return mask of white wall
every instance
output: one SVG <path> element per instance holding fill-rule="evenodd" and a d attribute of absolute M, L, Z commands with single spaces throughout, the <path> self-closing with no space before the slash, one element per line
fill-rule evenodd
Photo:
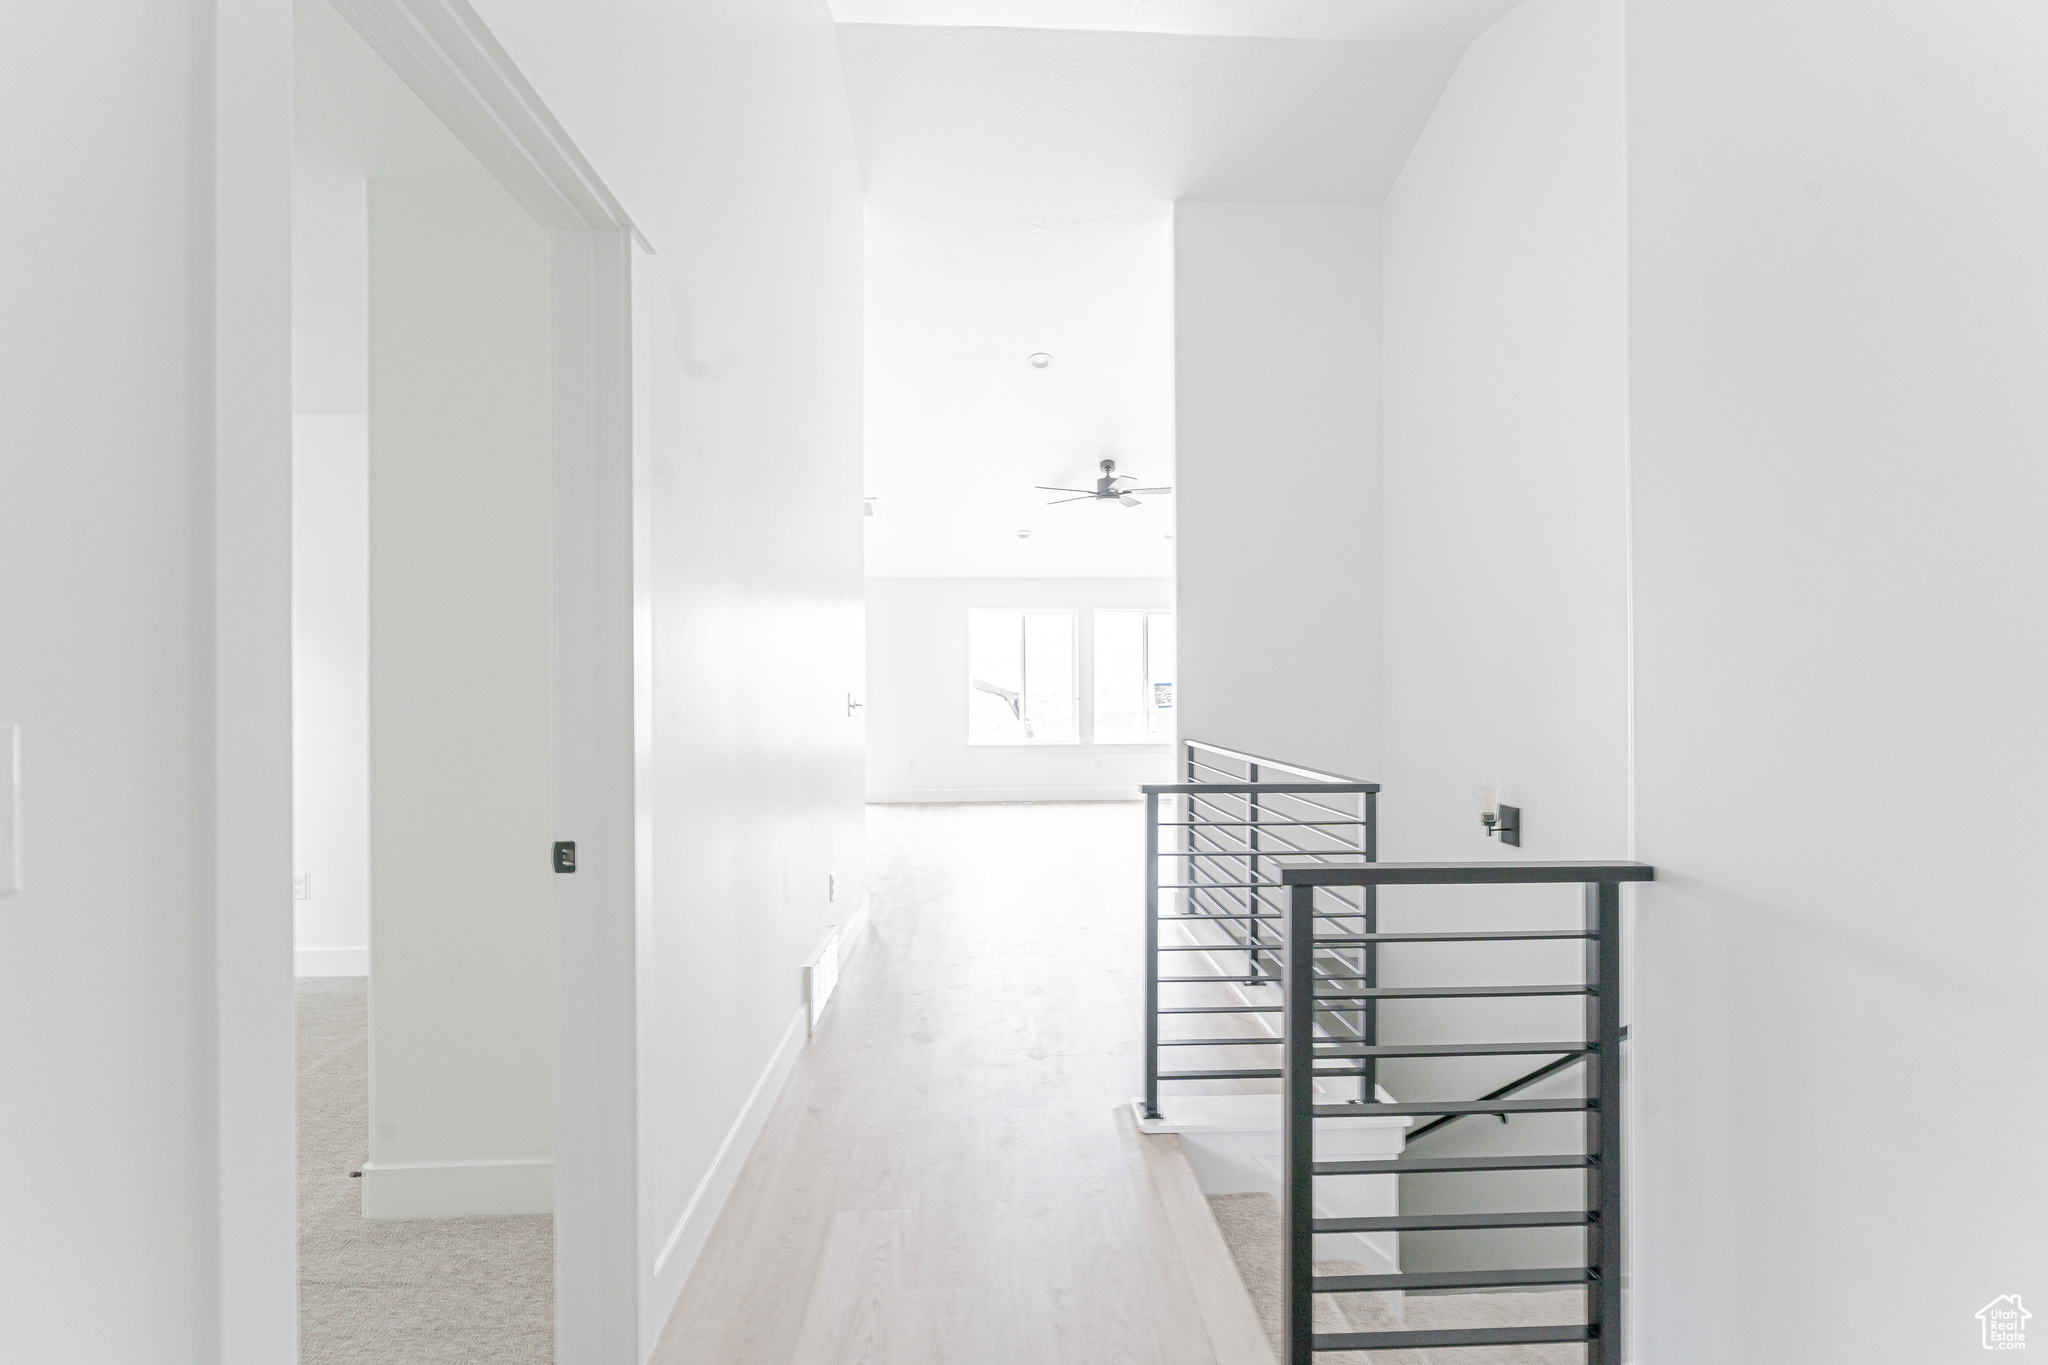
<path fill-rule="evenodd" d="M 550 239 L 494 181 L 372 180 L 369 191 L 370 304 L 369 661 L 371 875 L 370 1154 L 361 1183 L 365 1216 L 430 1217 L 547 1211 L 552 1188 L 554 999 L 553 564 L 553 436 L 550 422 L 552 266 Z"/>
<path fill-rule="evenodd" d="M 1175 205 L 1175 262 L 1180 724 L 1182 736 L 1366 779 L 1376 779 L 1380 765 L 1380 575 L 1379 224 L 1377 212 L 1366 208 L 1183 201 Z"/>
<path fill-rule="evenodd" d="M 295 901 L 294 942 L 297 975 L 366 975 L 368 970 L 369 915 L 368 734 L 368 334 L 369 318 L 367 180 L 299 154 L 293 162 L 293 709 L 294 865 L 308 895 Z"/>
<path fill-rule="evenodd" d="M 1173 608 L 1173 584 L 1165 579 L 871 579 L 867 582 L 867 794 L 870 801 L 948 801 L 1136 799 L 1138 784 L 1174 781 L 1171 744 L 971 746 L 966 743 L 968 612 L 974 608 L 1020 607 L 1076 609 L 1082 698 L 1081 735 L 1092 734 L 1092 633 L 1089 612 L 1096 608 Z"/>
<path fill-rule="evenodd" d="M 1623 857 L 1627 849 L 1626 363 L 1624 96 L 1620 0 L 1526 0 L 1469 48 L 1383 209 L 1385 432 L 1385 753 L 1381 856 L 1394 860 Z M 1382 894 L 1387 928 L 1507 923 L 1576 925 L 1579 909 L 1559 890 L 1393 888 Z M 1573 1036 L 1580 1022 L 1553 1002 L 1406 1002 L 1385 1014 L 1387 1036 L 1408 1041 Z M 1577 979 L 1577 945 L 1490 945 L 1385 952 L 1386 982 Z M 1570 1264 L 1581 1239 L 1572 1231 L 1520 1230 L 1404 1237 L 1405 1268 Z M 1403 1209 L 1417 1213 L 1570 1205 L 1581 1195 L 1574 1175 L 1405 1179 Z M 1505 1058 L 1388 1063 L 1383 1083 L 1399 1096 L 1485 1094 L 1548 1059 Z M 1573 1120 L 1520 1116 L 1510 1127 L 1470 1119 L 1426 1140 L 1430 1154 L 1562 1150 L 1579 1141 Z M 1525 824 L 1520 849 L 1484 837 L 1469 784 L 1504 777 Z M 1531 1094 L 1578 1094 L 1575 1072 Z"/>
<path fill-rule="evenodd" d="M 94 8 L 38 3 L 9 7 L 0 48 L 0 110 L 8 124 L 0 377 L 9 426 L 0 453 L 0 719 L 22 726 L 24 890 L 0 898 L 0 1163 L 0 1359 L 183 1364 L 280 1358 L 291 1324 L 287 581 L 287 548 L 289 79 L 250 82 L 251 68 L 289 50 L 288 19 L 150 0 Z M 223 677 L 215 656 L 273 631 L 277 664 Z M 257 972 L 274 984 L 229 1004 L 215 988 Z M 223 130 L 213 105 L 267 118 Z M 253 572 L 225 582 L 215 553 L 233 540 L 227 563 Z M 238 271 L 216 275 L 217 249 Z"/>
<path fill-rule="evenodd" d="M 297 976 L 367 975 L 369 966 L 369 505 L 368 414 L 298 413 L 293 424 L 293 709 L 294 864 L 306 895 L 295 900 L 294 941 Z"/>
<path fill-rule="evenodd" d="M 657 250 L 641 272 L 643 429 L 653 473 L 649 505 L 652 729 L 646 774 L 652 885 L 640 931 L 641 1237 L 639 1354 L 652 1345 L 801 1044 L 799 964 L 863 893 L 861 722 L 846 716 L 845 694 L 862 690 L 860 494 L 861 190 L 830 17 L 819 1 L 707 0 L 663 7 L 567 7 L 538 0 L 482 0 L 477 10 Z M 840 874 L 840 902 L 824 898 L 829 871 Z"/>
<path fill-rule="evenodd" d="M 1642 1361 L 1941 1361 L 1979 1355 L 1977 1311 L 1996 1295 L 2026 1292 L 2039 1335 L 2048 1249 L 2037 1212 L 2048 1205 L 2048 1084 L 2038 977 L 2048 954 L 2048 869 L 2032 809 L 2048 756 L 2048 582 L 2039 570 L 2047 503 L 2048 181 L 2048 10 L 2015 0 L 1963 5 L 1634 1 L 1628 25 L 1637 852 L 1660 869 L 1640 898 L 1635 1006 Z"/>

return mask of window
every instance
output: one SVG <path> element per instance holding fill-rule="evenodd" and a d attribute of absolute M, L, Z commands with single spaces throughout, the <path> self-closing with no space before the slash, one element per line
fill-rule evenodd
<path fill-rule="evenodd" d="M 1097 744 L 1170 742 L 1174 737 L 1175 649 L 1174 618 L 1170 613 L 1133 610 L 1098 610 L 1093 613 L 1094 673 L 1094 740 Z"/>
<path fill-rule="evenodd" d="M 974 610 L 969 613 L 969 703 L 968 742 L 972 744 L 1071 744 L 1079 742 L 1075 614 L 1064 611 Z"/>

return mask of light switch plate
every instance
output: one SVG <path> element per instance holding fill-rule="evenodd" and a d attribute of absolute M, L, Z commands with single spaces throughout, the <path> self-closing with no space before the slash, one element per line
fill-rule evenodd
<path fill-rule="evenodd" d="M 17 724 L 0 724 L 0 785 L 0 896 L 20 891 L 22 883 L 21 856 L 21 791 L 20 730 Z"/>

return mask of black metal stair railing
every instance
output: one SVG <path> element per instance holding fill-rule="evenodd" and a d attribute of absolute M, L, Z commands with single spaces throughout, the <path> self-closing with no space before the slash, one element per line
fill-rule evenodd
<path fill-rule="evenodd" d="M 1183 783 L 1147 785 L 1145 1071 L 1143 1113 L 1158 1119 L 1161 1083 L 1281 1079 L 1279 1029 L 1259 1027 L 1278 1020 L 1286 909 L 1281 864 L 1347 865 L 1376 858 L 1376 784 L 1191 740 L 1183 742 Z M 1317 976 L 1328 984 L 1371 984 L 1375 948 L 1333 941 L 1316 956 Z M 1335 933 L 1371 930 L 1375 888 L 1323 892 L 1321 921 Z M 1375 1002 L 1353 1001 L 1324 1011 L 1319 1025 L 1337 1041 L 1371 1042 Z M 1165 1049 L 1216 1049 L 1226 1060 L 1205 1065 L 1161 1067 Z M 1369 1058 L 1350 1069 L 1370 1096 L 1377 1063 Z M 1228 1034 L 1206 1037 L 1204 1025 L 1233 1020 Z M 1222 1004 L 1199 992 L 1217 986 L 1232 988 Z M 1253 1061 L 1244 1049 L 1275 1049 Z M 1162 1036 L 1162 1021 L 1172 1021 L 1171 1036 Z M 1176 941 L 1162 943 L 1162 926 Z M 1162 878 L 1162 861 L 1175 870 Z"/>
<path fill-rule="evenodd" d="M 1521 863 L 1491 862 L 1290 867 L 1280 874 L 1288 895 L 1284 966 L 1283 1235 L 1285 1305 L 1282 1365 L 1312 1365 L 1317 1352 L 1586 1341 L 1588 1365 L 1620 1365 L 1622 1358 L 1621 934 L 1620 883 L 1654 879 L 1654 869 L 1639 863 Z M 1585 886 L 1585 918 L 1582 930 L 1431 934 L 1325 934 L 1317 894 L 1339 886 L 1365 892 L 1389 885 L 1538 884 L 1575 882 Z M 1499 941 L 1543 938 L 1585 940 L 1584 980 L 1560 985 L 1427 987 L 1327 986 L 1315 963 L 1329 944 Z M 1419 998 L 1480 998 L 1575 995 L 1585 999 L 1584 1037 L 1545 1043 L 1399 1044 L 1332 1041 L 1319 1024 L 1331 1004 Z M 1439 1122 L 1466 1114 L 1584 1112 L 1583 1151 L 1527 1156 L 1316 1161 L 1315 1120 L 1369 1114 L 1435 1116 Z M 1584 1265 L 1555 1268 L 1317 1277 L 1313 1272 L 1313 1237 L 1319 1233 L 1430 1231 L 1584 1226 Z M 1584 1208 L 1548 1212 L 1320 1218 L 1314 1212 L 1315 1179 L 1331 1176 L 1584 1169 Z M 1583 1099 L 1508 1099 L 1504 1093 L 1530 1084 L 1530 1076 L 1477 1101 L 1317 1104 L 1316 1086 L 1331 1061 L 1541 1053 L 1559 1057 L 1545 1072 L 1580 1061 L 1587 1066 Z M 1327 1293 L 1569 1286 L 1586 1286 L 1586 1322 L 1572 1325 L 1316 1334 L 1312 1327 L 1314 1294 Z"/>

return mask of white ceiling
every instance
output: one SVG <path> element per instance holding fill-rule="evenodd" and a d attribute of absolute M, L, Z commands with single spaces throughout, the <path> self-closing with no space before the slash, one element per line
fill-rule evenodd
<path fill-rule="evenodd" d="M 866 491 L 878 497 L 878 515 L 866 523 L 868 573 L 881 577 L 1164 577 L 1172 574 L 1173 498 L 1150 498 L 1139 508 L 1089 502 L 1047 506 L 1067 494 L 1037 491 L 1037 483 L 1092 489 L 1102 457 L 1149 485 L 1172 483 L 1173 372 L 1171 218 L 1163 205 L 1146 217 L 1074 227 L 958 220 L 871 204 L 867 219 Z M 1054 357 L 1044 370 L 1028 363 L 1034 351 Z"/>
<path fill-rule="evenodd" d="M 1092 221 L 1189 198 L 1276 202 L 1376 204 L 1383 200 L 1463 51 L 1459 43 L 1364 43 L 1019 29 L 842 26 L 841 49 L 869 203 L 912 205 L 1009 221 Z"/>
<path fill-rule="evenodd" d="M 1135 509 L 1084 502 L 1050 508 L 1034 484 L 1087 485 L 1105 454 L 1148 484 L 1174 482 L 1172 204 L 1179 199 L 1376 205 L 1383 201 L 1469 41 L 1515 0 L 833 0 L 842 23 L 839 40 L 868 202 L 867 491 L 879 497 L 879 515 L 868 523 L 868 573 L 878 576 L 1118 577 L 1172 574 L 1172 497 Z M 1056 357 L 1049 370 L 1031 370 L 1026 357 L 1041 350 Z"/>

